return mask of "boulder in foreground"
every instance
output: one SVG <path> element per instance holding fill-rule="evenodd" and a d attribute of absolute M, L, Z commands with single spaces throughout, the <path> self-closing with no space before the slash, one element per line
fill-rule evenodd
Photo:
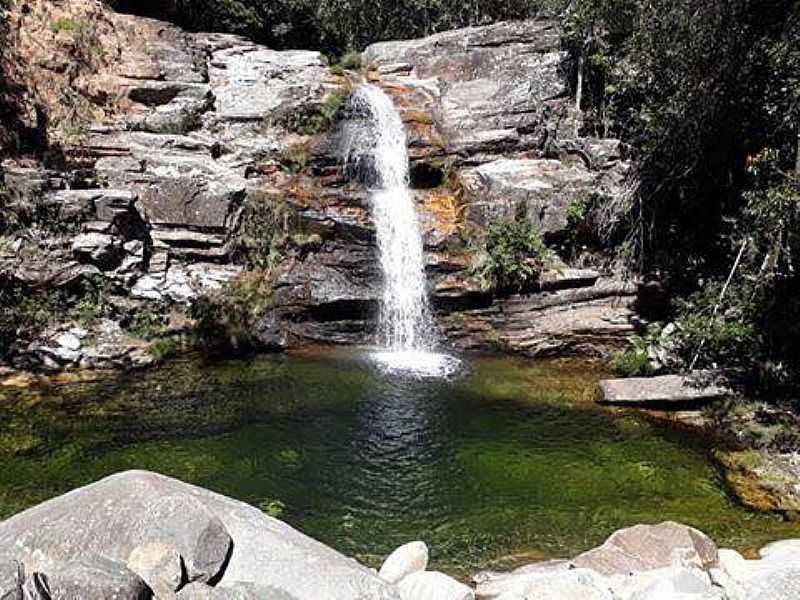
<path fill-rule="evenodd" d="M 146 471 L 128 471 L 111 476 L 27 510 L 0 523 L 0 548 L 25 566 L 26 583 L 37 578 L 54 583 L 64 580 L 61 575 L 76 570 L 79 574 L 88 572 L 81 565 L 103 565 L 104 582 L 135 587 L 137 595 L 118 595 L 119 600 L 150 597 L 151 589 L 124 566 L 135 550 L 147 544 L 160 543 L 176 547 L 184 566 L 183 587 L 191 580 L 206 582 L 220 588 L 233 588 L 244 583 L 271 590 L 277 597 L 322 600 L 399 600 L 399 591 L 365 567 L 249 505 L 174 479 Z"/>

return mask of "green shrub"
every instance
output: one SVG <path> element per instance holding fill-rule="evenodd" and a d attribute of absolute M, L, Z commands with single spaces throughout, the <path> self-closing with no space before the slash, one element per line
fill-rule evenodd
<path fill-rule="evenodd" d="M 65 32 L 73 32 L 79 30 L 83 25 L 77 21 L 73 19 L 67 18 L 60 18 L 51 24 L 51 29 L 54 33 Z"/>
<path fill-rule="evenodd" d="M 150 354 L 157 363 L 161 362 L 177 354 L 179 346 L 178 342 L 173 338 L 160 338 L 155 340 L 149 345 L 147 349 Z"/>
<path fill-rule="evenodd" d="M 652 374 L 652 370 L 647 352 L 634 348 L 629 348 L 614 355 L 612 362 L 612 366 L 617 375 L 624 377 L 635 377 L 646 376 Z"/>
<path fill-rule="evenodd" d="M 226 349 L 241 351 L 252 349 L 257 345 L 253 336 L 254 326 L 257 320 L 272 304 L 272 289 L 268 274 L 261 271 L 251 271 L 244 273 L 217 292 L 196 298 L 192 303 L 189 310 L 190 317 L 195 320 L 194 335 L 196 344 L 209 350 Z"/>
<path fill-rule="evenodd" d="M 302 142 L 298 142 L 287 147 L 282 157 L 282 164 L 285 170 L 292 174 L 298 174 L 305 173 L 311 158 L 311 151 L 308 143 Z"/>
<path fill-rule="evenodd" d="M 169 314 L 170 306 L 166 303 L 160 303 L 151 307 L 138 310 L 126 325 L 126 330 L 132 335 L 138 338 L 149 341 L 164 337 L 169 319 Z"/>
<path fill-rule="evenodd" d="M 357 70 L 361 69 L 363 63 L 361 54 L 359 52 L 351 50 L 342 55 L 338 63 L 344 70 Z"/>
<path fill-rule="evenodd" d="M 553 254 L 546 246 L 538 229 L 524 216 L 518 215 L 514 221 L 493 223 L 489 228 L 484 249 L 476 254 L 471 271 L 485 289 L 496 289 L 500 291 L 524 291 L 533 288 L 537 283 L 543 271 L 550 267 L 553 262 Z"/>
<path fill-rule="evenodd" d="M 287 116 L 282 124 L 291 132 L 303 135 L 315 135 L 324 133 L 330 130 L 336 122 L 348 95 L 341 92 L 333 92 L 326 95 L 319 105 L 305 106 Z"/>

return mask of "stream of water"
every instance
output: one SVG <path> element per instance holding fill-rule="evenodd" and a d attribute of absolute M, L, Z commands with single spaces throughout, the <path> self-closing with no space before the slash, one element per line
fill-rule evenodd
<path fill-rule="evenodd" d="M 388 96 L 376 86 L 363 84 L 350 96 L 348 108 L 351 118 L 346 138 L 345 160 L 355 174 L 371 188 L 370 198 L 383 276 L 383 287 L 378 327 L 378 340 L 381 350 L 373 354 L 373 358 L 387 369 L 412 372 L 422 376 L 446 376 L 457 370 L 459 361 L 451 356 L 436 352 L 436 334 L 427 296 L 423 244 L 413 193 L 409 188 L 409 168 L 405 128 L 399 113 Z"/>

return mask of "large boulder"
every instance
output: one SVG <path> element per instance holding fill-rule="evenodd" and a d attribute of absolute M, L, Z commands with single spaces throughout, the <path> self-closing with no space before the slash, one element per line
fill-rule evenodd
<path fill-rule="evenodd" d="M 189 571 L 204 572 L 215 585 L 228 587 L 240 582 L 271 588 L 301 600 L 398 600 L 398 591 L 365 567 L 254 508 L 243 503 L 167 477 L 143 471 L 130 471 L 114 475 L 22 512 L 0 524 L 0 548 L 11 548 L 29 572 L 58 573 L 65 563 L 85 562 L 91 566 L 96 555 L 125 563 L 135 548 L 154 541 L 172 543 L 178 548 Z"/>
<path fill-rule="evenodd" d="M 577 567 L 591 569 L 603 575 L 625 575 L 635 572 L 651 570 L 670 566 L 677 560 L 687 564 L 693 564 L 706 570 L 717 566 L 719 558 L 716 545 L 710 538 L 698 530 L 691 527 L 670 521 L 654 525 L 642 524 L 620 530 L 611 535 L 600 547 L 585 552 L 571 561 Z"/>

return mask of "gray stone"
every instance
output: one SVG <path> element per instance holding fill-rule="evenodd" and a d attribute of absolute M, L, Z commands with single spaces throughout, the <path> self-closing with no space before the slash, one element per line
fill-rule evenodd
<path fill-rule="evenodd" d="M 182 586 L 183 580 L 183 567 L 181 561 L 181 556 L 174 545 L 161 542 L 151 542 L 135 548 L 131 553 L 127 561 L 127 567 L 142 578 L 153 591 L 157 598 L 167 598 Z"/>
<path fill-rule="evenodd" d="M 429 555 L 427 546 L 424 542 L 418 541 L 414 541 L 401 546 L 392 552 L 385 560 L 379 572 L 379 576 L 390 583 L 397 583 L 409 575 L 419 571 L 424 571 L 427 567 Z"/>
<path fill-rule="evenodd" d="M 435 571 L 416 571 L 402 578 L 398 584 L 401 600 L 474 600 L 475 596 L 471 588 L 442 573 Z"/>
<path fill-rule="evenodd" d="M 219 519 L 234 542 L 230 560 L 221 579 L 216 585 L 228 587 L 240 582 L 248 582 L 289 594 L 299 599 L 330 600 L 399 600 L 398 590 L 377 577 L 373 572 L 257 509 L 240 502 L 167 477 L 142 471 L 129 471 L 112 476 L 22 512 L 0 523 L 0 547 L 14 547 L 27 570 L 47 572 L 46 566 L 99 554 L 125 562 L 135 548 L 187 527 L 186 521 L 197 520 L 202 524 L 194 527 L 203 530 L 209 514 Z M 161 503 L 162 498 L 186 498 L 186 503 L 174 502 Z M 202 505 L 204 512 L 195 511 L 196 504 Z M 183 511 L 170 514 L 171 509 Z"/>
<path fill-rule="evenodd" d="M 686 403 L 701 404 L 725 397 L 733 393 L 729 384 L 720 373 L 709 371 L 696 371 L 689 375 L 668 375 L 653 377 L 605 380 L 599 381 L 600 402 L 610 404 L 633 405 L 664 404 L 682 404 Z"/>
<path fill-rule="evenodd" d="M 124 564 L 95 555 L 79 561 L 61 563 L 47 569 L 46 576 L 51 600 L 85 600 L 90 598 L 128 600 L 150 600 L 153 596 L 152 591 L 140 577 L 127 568 Z"/>
<path fill-rule="evenodd" d="M 677 558 L 687 564 L 694 564 L 703 570 L 718 566 L 718 549 L 710 538 L 698 530 L 675 522 L 667 521 L 656 525 L 638 525 L 620 530 L 612 534 L 601 547 L 587 551 L 571 561 L 576 567 L 592 569 L 603 575 L 623 575 L 671 566 Z"/>
<path fill-rule="evenodd" d="M 25 577 L 24 566 L 17 561 L 4 559 L 0 558 L 0 600 L 23 600 L 22 595 L 23 584 Z"/>
<path fill-rule="evenodd" d="M 468 225 L 484 231 L 490 223 L 513 220 L 519 207 L 524 206 L 528 219 L 543 233 L 563 232 L 567 227 L 567 209 L 573 201 L 599 191 L 597 177 L 582 165 L 569 165 L 557 160 L 539 159 L 501 159 L 460 172 L 460 178 L 464 192 L 465 214 Z"/>
<path fill-rule="evenodd" d="M 173 545 L 181 557 L 189 581 L 209 582 L 217 580 L 221 577 L 233 546 L 233 541 L 220 520 L 206 509 L 202 502 L 184 493 L 159 497 L 148 507 L 147 519 L 159 533 L 158 539 Z"/>
<path fill-rule="evenodd" d="M 752 578 L 743 584 L 741 596 L 734 600 L 795 600 L 800 597 L 800 569 L 793 569 L 762 574 Z"/>
<path fill-rule="evenodd" d="M 496 596 L 497 600 L 615 600 L 605 579 L 590 569 L 573 569 L 547 574 L 523 575 L 511 581 L 501 595 Z"/>

